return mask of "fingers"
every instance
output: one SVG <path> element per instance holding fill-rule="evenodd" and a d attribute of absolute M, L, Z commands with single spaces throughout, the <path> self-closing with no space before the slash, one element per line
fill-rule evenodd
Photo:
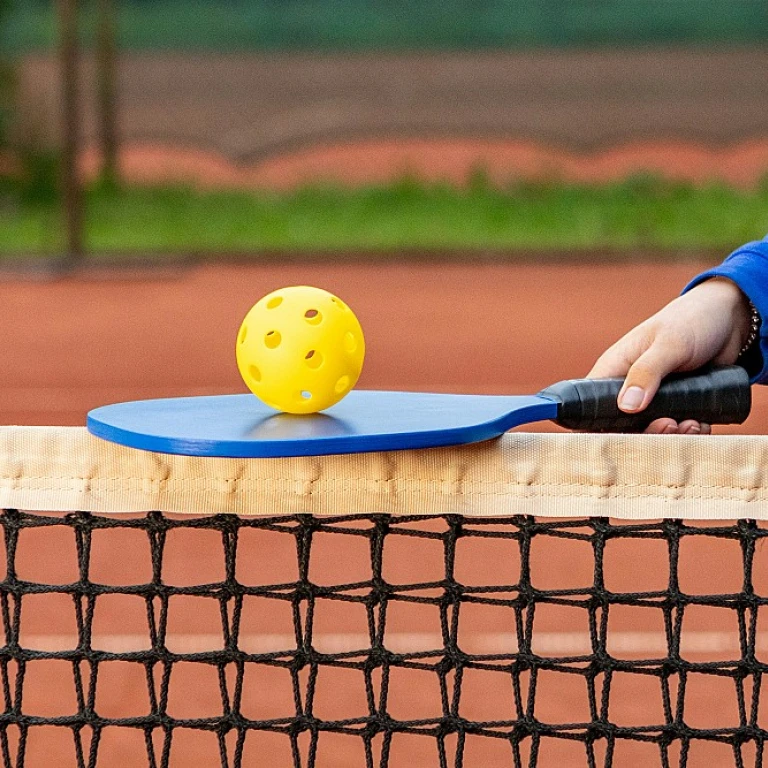
<path fill-rule="evenodd" d="M 672 419 L 668 418 L 660 418 L 650 423 L 645 431 L 646 434 L 670 434 L 693 435 L 710 435 L 712 430 L 710 425 L 692 420 L 688 420 L 684 421 L 679 424 Z"/>
<path fill-rule="evenodd" d="M 652 422 L 648 426 L 645 431 L 646 434 L 675 434 L 679 433 L 679 427 L 676 421 L 670 418 L 661 418 Z"/>
<path fill-rule="evenodd" d="M 645 352 L 630 366 L 618 397 L 618 404 L 620 409 L 628 413 L 636 413 L 646 408 L 655 395 L 663 378 L 669 374 L 680 369 L 685 360 L 684 352 L 676 344 L 664 343 L 657 338 Z"/>
<path fill-rule="evenodd" d="M 625 377 L 629 370 L 634 359 L 632 354 L 633 350 L 624 338 L 622 340 L 607 350 L 596 362 L 585 378 L 591 379 L 604 378 L 614 378 Z"/>

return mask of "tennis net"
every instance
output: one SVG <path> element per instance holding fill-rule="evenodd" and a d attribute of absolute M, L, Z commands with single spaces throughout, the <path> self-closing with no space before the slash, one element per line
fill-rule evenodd
<path fill-rule="evenodd" d="M 0 750 L 3 766 L 464 766 L 626 766 L 762 765 L 768 718 L 761 677 L 768 667 L 768 573 L 766 485 L 761 481 L 768 443 L 755 437 L 703 438 L 600 435 L 511 435 L 484 445 L 416 452 L 249 461 L 162 456 L 112 446 L 73 428 L 0 428 L 0 518 L 5 538 L 0 596 L 2 611 Z"/>

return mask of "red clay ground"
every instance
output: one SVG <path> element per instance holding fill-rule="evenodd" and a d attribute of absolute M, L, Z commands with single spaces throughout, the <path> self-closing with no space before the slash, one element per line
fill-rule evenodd
<path fill-rule="evenodd" d="M 234 342 L 240 321 L 255 300 L 274 288 L 304 282 L 335 291 L 356 310 L 366 334 L 368 353 L 360 387 L 499 393 L 531 393 L 556 380 L 584 375 L 601 352 L 621 334 L 668 302 L 705 264 L 567 265 L 354 263 L 195 266 L 163 280 L 72 278 L 56 282 L 0 283 L 4 328 L 0 377 L 0 421 L 7 424 L 83 424 L 88 408 L 127 398 L 244 391 L 234 362 Z M 20 548 L 20 576 L 61 583 L 76 579 L 74 539 L 37 537 Z M 28 675 L 25 711 L 64 715 L 75 707 L 70 667 L 59 661 Z M 688 715 L 693 725 L 731 724 L 736 716 L 735 691 L 716 678 L 690 683 Z M 147 555 L 120 537 L 102 539 L 94 556 L 94 579 L 142 581 L 148 570 Z M 167 553 L 166 569 L 184 584 L 220 578 L 221 563 L 212 560 L 207 536 L 181 538 Z M 147 708 L 146 686 L 139 674 L 125 665 L 102 676 L 109 712 L 139 713 Z M 586 719 L 584 682 L 574 676 L 572 684 L 548 690 L 543 679 L 541 718 L 554 723 Z M 29 746 L 29 768 L 75 766 L 70 731 L 52 728 L 33 733 Z M 650 678 L 632 679 L 614 713 L 625 724 L 660 720 L 661 699 Z M 25 613 L 24 633 L 49 636 L 72 634 L 74 624 L 70 601 L 40 602 Z M 187 680 L 180 674 L 173 699 L 174 715 L 194 715 L 215 711 L 219 700 L 216 679 Z M 502 680 L 469 680 L 465 704 L 469 717 L 490 717 L 509 708 L 509 689 Z M 105 737 L 99 766 L 146 766 L 141 735 L 126 729 L 115 729 Z M 539 575 L 552 587 L 591 576 L 588 552 L 556 552 Z M 172 765 L 182 768 L 218 766 L 214 739 L 184 734 L 174 749 Z M 697 579 L 702 588 L 723 592 L 739 566 L 716 585 L 714 574 L 734 562 L 707 550 L 682 566 L 686 579 Z M 320 703 L 327 717 L 340 716 L 360 707 L 360 679 L 338 677 Z M 628 554 L 614 562 L 611 578 L 624 584 L 656 576 L 666 556 L 658 550 L 641 560 Z M 246 765 L 279 768 L 290 765 L 286 739 L 266 738 L 246 744 Z M 412 693 L 402 698 L 400 716 L 431 716 L 435 707 L 433 682 L 412 678 L 397 681 Z M 496 740 L 472 739 L 464 768 L 490 768 L 511 765 L 509 749 Z M 264 718 L 290 707 L 290 691 L 284 680 L 263 680 L 270 693 L 263 698 L 249 687 L 249 711 Z M 402 738 L 393 755 L 393 768 L 437 766 L 430 740 Z M 130 606 L 108 604 L 99 631 L 109 634 L 138 632 L 146 620 Z M 339 584 L 340 567 L 355 569 L 363 556 L 358 550 L 329 548 L 314 577 Z M 566 740 L 546 744 L 540 758 L 543 767 L 586 765 L 583 749 Z M 337 738 L 327 768 L 361 768 L 359 742 Z M 440 559 L 403 553 L 388 566 L 418 582 L 421 569 L 441 568 Z M 756 388 L 754 413 L 744 426 L 716 431 L 765 434 L 768 429 L 768 402 L 761 388 Z M 282 554 L 253 541 L 244 549 L 244 560 L 258 569 L 282 568 Z M 180 634 L 215 633 L 216 620 L 190 611 L 177 615 L 173 631 Z M 731 751 L 715 744 L 692 753 L 690 765 L 717 768 L 734 765 Z M 356 633 L 362 630 L 358 617 L 339 611 L 327 613 L 318 632 Z M 544 631 L 584 633 L 583 619 L 560 610 L 544 617 Z M 503 562 L 501 549 L 466 567 L 466 579 L 492 583 L 499 573 L 485 564 Z M 658 753 L 641 747 L 622 747 L 617 765 L 659 765 Z M 399 632 L 433 631 L 425 615 L 402 617 Z M 696 629 L 735 632 L 710 614 L 699 618 Z M 497 632 L 505 628 L 497 617 L 477 617 L 478 632 Z M 659 630 L 654 622 L 627 623 L 621 629 Z M 289 630 L 276 618 L 266 629 L 280 633 Z M 255 619 L 245 630 L 264 633 L 265 627 Z"/>

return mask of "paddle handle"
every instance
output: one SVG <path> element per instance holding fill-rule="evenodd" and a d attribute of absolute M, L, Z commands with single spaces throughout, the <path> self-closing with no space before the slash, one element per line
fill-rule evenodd
<path fill-rule="evenodd" d="M 655 397 L 644 411 L 631 415 L 619 410 L 616 400 L 624 382 L 622 378 L 570 380 L 559 382 L 538 393 L 556 401 L 559 405 L 556 423 L 571 430 L 602 432 L 641 432 L 654 420 L 661 417 L 669 417 L 678 421 L 691 419 L 710 424 L 725 424 L 742 423 L 749 414 L 751 406 L 751 391 L 748 373 L 739 366 L 719 366 L 691 373 L 672 375 L 664 379 Z"/>

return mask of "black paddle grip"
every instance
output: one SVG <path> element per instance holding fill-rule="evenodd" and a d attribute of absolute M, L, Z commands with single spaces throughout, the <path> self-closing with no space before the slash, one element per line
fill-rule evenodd
<path fill-rule="evenodd" d="M 655 397 L 646 409 L 636 414 L 628 414 L 618 409 L 617 398 L 624 382 L 622 378 L 568 380 L 559 382 L 538 393 L 559 403 L 557 424 L 572 430 L 600 432 L 642 432 L 655 418 L 668 417 L 680 421 L 691 419 L 710 424 L 725 424 L 742 423 L 749 414 L 751 406 L 751 392 L 748 373 L 739 366 L 710 367 L 693 373 L 672 375 L 664 379 Z"/>

